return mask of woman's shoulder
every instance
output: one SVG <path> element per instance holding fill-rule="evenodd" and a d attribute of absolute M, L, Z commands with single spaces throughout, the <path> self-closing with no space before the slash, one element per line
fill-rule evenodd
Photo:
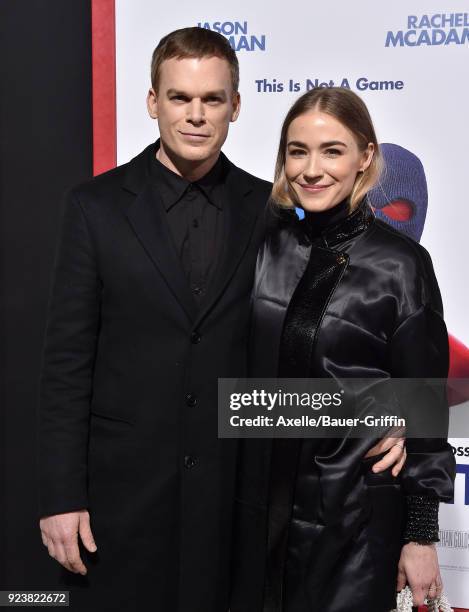
<path fill-rule="evenodd" d="M 370 245 L 377 249 L 380 254 L 385 257 L 391 257 L 398 261 L 405 261 L 406 264 L 415 267 L 416 271 L 420 270 L 422 271 L 433 270 L 433 266 L 430 254 L 422 245 L 410 237 L 387 224 L 385 222 L 375 218 L 374 222 L 369 233 L 369 241 Z"/>
<path fill-rule="evenodd" d="M 393 228 L 381 220 L 375 219 L 369 232 L 368 239 L 364 242 L 365 252 L 365 257 L 371 256 L 373 268 L 382 269 L 387 273 L 398 278 L 400 287 L 403 293 L 419 296 L 422 303 L 440 303 L 441 299 L 432 261 L 430 254 L 422 245 L 403 233 Z"/>
<path fill-rule="evenodd" d="M 289 207 L 278 205 L 269 198 L 265 211 L 267 228 L 272 232 L 274 232 L 285 227 L 290 227 L 296 225 L 298 222 L 298 217 L 294 207 Z"/>
<path fill-rule="evenodd" d="M 266 231 L 264 245 L 270 249 L 278 247 L 279 243 L 290 242 L 303 242 L 305 239 L 305 235 L 294 207 L 282 207 L 269 201 L 265 211 L 265 225 Z"/>

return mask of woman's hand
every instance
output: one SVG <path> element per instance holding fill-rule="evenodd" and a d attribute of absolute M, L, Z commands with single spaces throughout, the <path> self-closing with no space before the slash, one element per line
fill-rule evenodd
<path fill-rule="evenodd" d="M 414 606 L 419 606 L 423 604 L 426 597 L 432 599 L 440 597 L 442 592 L 442 582 L 440 574 L 437 552 L 434 544 L 422 545 L 413 542 L 409 542 L 403 546 L 398 566 L 397 587 L 397 591 L 402 590 L 408 583 L 412 591 Z"/>
<path fill-rule="evenodd" d="M 381 472 L 390 467 L 394 466 L 392 470 L 392 476 L 397 477 L 405 463 L 407 456 L 405 446 L 405 437 L 402 435 L 398 437 L 386 437 L 382 439 L 368 451 L 364 458 L 367 458 L 388 451 L 386 455 L 381 460 L 376 462 L 372 467 L 372 471 L 376 473 Z"/>

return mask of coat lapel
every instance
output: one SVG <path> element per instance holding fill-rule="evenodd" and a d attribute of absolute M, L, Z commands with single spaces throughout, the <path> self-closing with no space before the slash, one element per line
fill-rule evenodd
<path fill-rule="evenodd" d="M 151 145 L 129 163 L 123 188 L 136 196 L 126 211 L 127 219 L 145 250 L 184 310 L 194 327 L 198 325 L 208 314 L 220 298 L 231 280 L 249 244 L 259 210 L 254 199 L 252 182 L 248 175 L 241 171 L 223 156 L 227 169 L 225 184 L 226 204 L 223 212 L 224 228 L 223 252 L 206 296 L 198 309 L 174 246 L 159 194 L 148 178 L 147 164 L 149 149 L 153 149 L 155 145 Z"/>
<path fill-rule="evenodd" d="M 147 155 L 146 150 L 131 162 L 128 169 L 124 187 L 128 191 L 137 195 L 127 209 L 126 214 L 128 220 L 143 247 L 162 276 L 170 289 L 184 310 L 191 323 L 196 315 L 196 304 L 173 243 L 161 200 L 157 191 L 149 180 L 145 171 Z"/>
<path fill-rule="evenodd" d="M 229 165 L 225 182 L 226 206 L 223 212 L 224 220 L 224 234 L 223 249 L 220 260 L 213 279 L 209 286 L 206 297 L 203 301 L 195 321 L 195 327 L 204 319 L 219 300 L 236 271 L 249 244 L 259 212 L 259 208 L 253 200 L 253 186 L 249 176 L 242 172 L 224 157 L 224 163 Z"/>

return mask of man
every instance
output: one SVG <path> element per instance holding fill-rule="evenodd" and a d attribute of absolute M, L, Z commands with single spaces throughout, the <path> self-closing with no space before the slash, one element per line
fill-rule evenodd
<path fill-rule="evenodd" d="M 152 57 L 152 85 L 147 100 L 150 116 L 158 121 L 161 139 L 128 163 L 72 190 L 66 201 L 49 311 L 41 389 L 40 426 L 40 523 L 43 540 L 51 555 L 65 567 L 63 583 L 72 587 L 71 606 L 73 610 L 151 610 L 167 612 L 226 612 L 229 606 L 230 548 L 237 442 L 217 439 L 217 378 L 246 376 L 249 300 L 257 251 L 264 232 L 264 209 L 272 185 L 237 168 L 220 152 L 230 123 L 237 119 L 240 107 L 237 58 L 226 39 L 217 33 L 197 28 L 184 28 L 162 38 Z"/>

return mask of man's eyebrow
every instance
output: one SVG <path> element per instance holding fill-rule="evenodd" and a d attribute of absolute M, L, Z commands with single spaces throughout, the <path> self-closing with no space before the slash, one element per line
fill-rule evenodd
<path fill-rule="evenodd" d="M 223 90 L 217 90 L 206 92 L 203 97 L 205 98 L 210 97 L 220 97 L 224 98 L 226 95 L 226 94 L 225 90 L 221 89 Z"/>
<path fill-rule="evenodd" d="M 171 88 L 172 89 L 168 89 L 166 93 L 167 93 L 168 96 L 173 95 L 181 95 L 186 97 L 190 97 L 186 92 L 177 89 Z"/>
<path fill-rule="evenodd" d="M 205 92 L 202 96 L 203 99 L 211 97 L 218 97 L 225 98 L 227 93 L 223 90 L 216 90 Z M 177 95 L 183 96 L 189 98 L 193 97 L 186 92 L 182 90 L 171 88 L 166 91 L 168 96 Z"/>

